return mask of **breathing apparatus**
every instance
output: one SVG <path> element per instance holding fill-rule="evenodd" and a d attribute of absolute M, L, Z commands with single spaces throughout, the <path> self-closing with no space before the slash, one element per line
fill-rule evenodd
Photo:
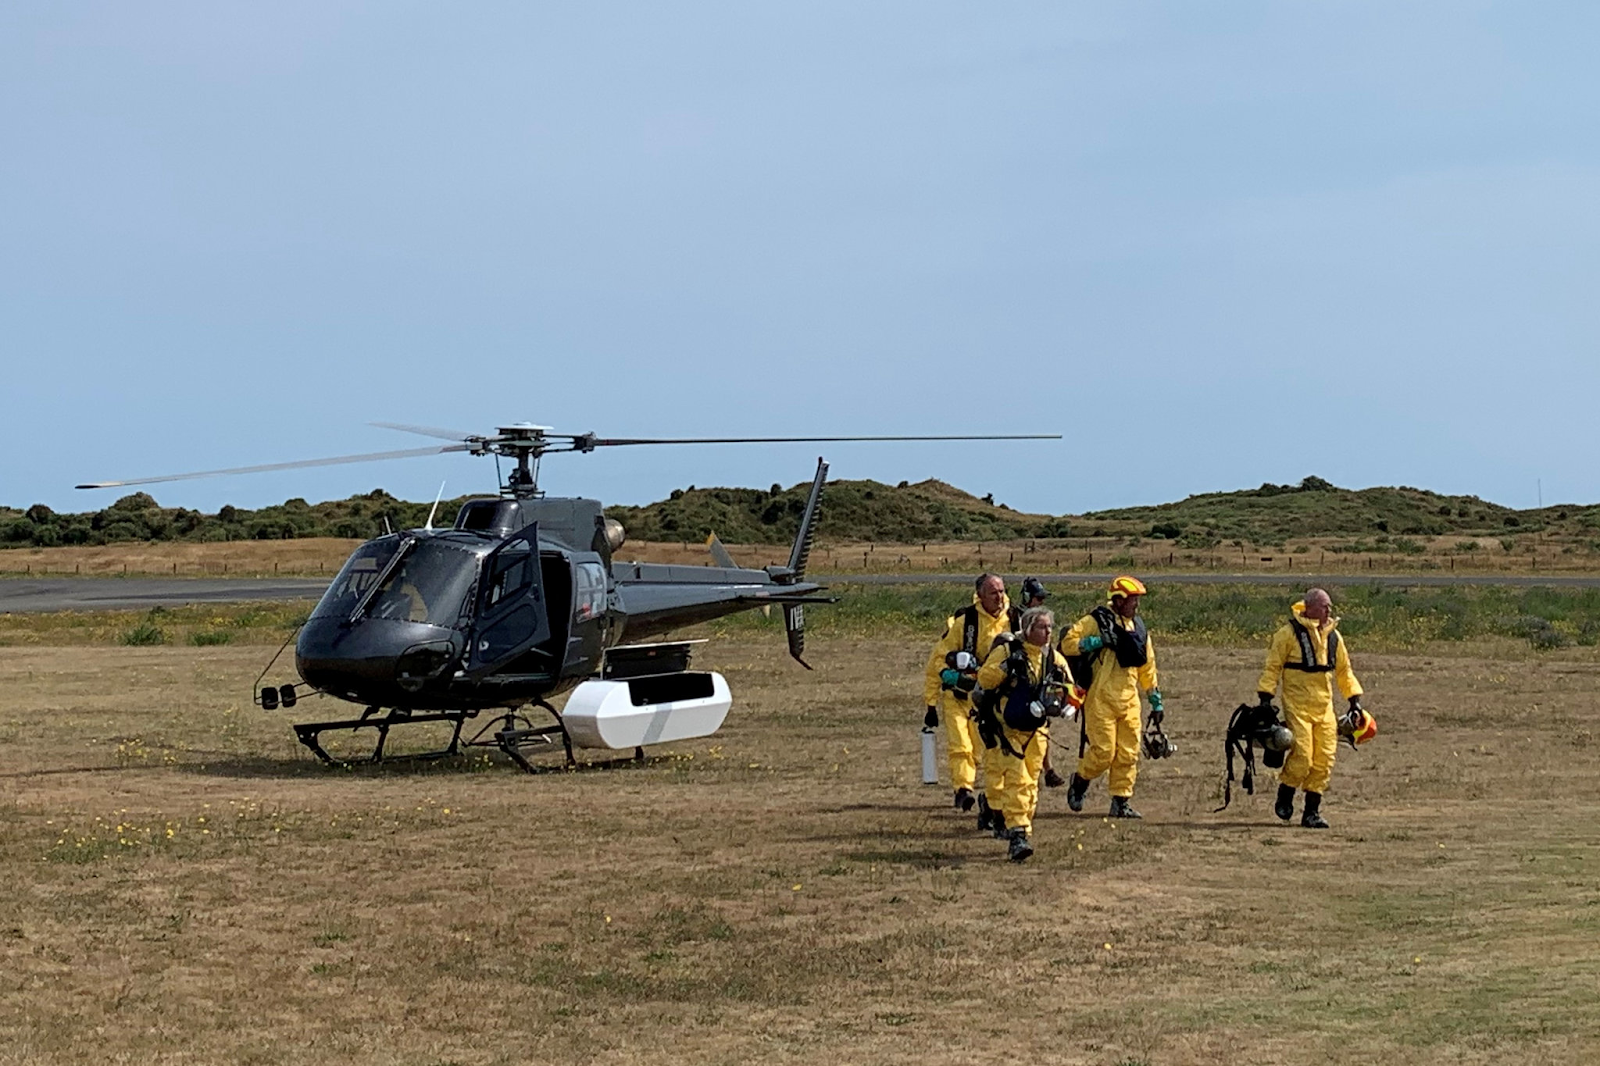
<path fill-rule="evenodd" d="M 1231 716 L 1224 742 L 1227 769 L 1224 790 L 1224 803 L 1212 813 L 1223 811 L 1231 804 L 1231 791 L 1234 778 L 1234 760 L 1237 755 L 1244 764 L 1241 784 L 1246 794 L 1253 794 L 1255 767 L 1254 746 L 1262 747 L 1262 761 L 1268 768 L 1281 768 L 1293 743 L 1293 731 L 1280 719 L 1278 708 L 1273 705 L 1269 695 L 1263 693 L 1258 704 L 1240 704 Z"/>
<path fill-rule="evenodd" d="M 940 673 L 941 686 L 946 690 L 954 692 L 958 698 L 965 699 L 970 697 L 977 683 L 976 674 L 979 664 L 975 655 L 964 650 L 948 652 L 945 658 L 946 666 Z"/>
<path fill-rule="evenodd" d="M 1144 758 L 1159 759 L 1169 757 L 1176 753 L 1177 748 L 1165 734 L 1162 728 L 1160 716 L 1151 716 L 1141 738 L 1141 744 Z"/>

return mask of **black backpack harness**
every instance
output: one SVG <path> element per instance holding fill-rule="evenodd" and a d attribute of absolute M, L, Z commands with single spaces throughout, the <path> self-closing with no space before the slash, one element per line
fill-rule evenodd
<path fill-rule="evenodd" d="M 1135 614 L 1132 629 L 1122 626 L 1115 611 L 1108 605 L 1101 605 L 1091 611 L 1090 616 L 1096 622 L 1103 645 L 1100 651 L 1090 654 L 1066 655 L 1075 683 L 1087 692 L 1094 680 L 1095 662 L 1106 653 L 1114 654 L 1119 665 L 1125 668 L 1143 667 L 1149 661 L 1148 632 L 1142 618 Z M 1088 750 L 1086 715 L 1080 713 L 1080 736 L 1079 759 Z"/>
<path fill-rule="evenodd" d="M 1006 678 L 997 689 L 985 692 L 974 708 L 980 737 L 988 748 L 999 747 L 1006 754 L 1022 760 L 1047 718 L 1032 711 L 1031 707 L 1042 698 L 1049 687 L 1064 685 L 1067 676 L 1057 663 L 1054 649 L 1048 645 L 1041 650 L 1041 676 L 1034 682 L 1024 642 L 1012 632 L 997 638 L 996 645 L 1003 641 L 1009 645 L 1005 666 Z M 1028 734 L 1020 752 L 1013 746 L 1007 737 L 1003 725 Z"/>
<path fill-rule="evenodd" d="M 1253 794 L 1255 767 L 1254 745 L 1263 741 L 1273 728 L 1282 724 L 1278 716 L 1277 708 L 1270 704 L 1240 704 L 1231 715 L 1224 741 L 1227 774 L 1224 789 L 1224 803 L 1212 813 L 1219 813 L 1231 804 L 1231 789 L 1235 777 L 1234 762 L 1236 754 L 1243 762 L 1242 786 L 1246 794 Z M 1263 759 L 1270 754 L 1263 743 Z"/>

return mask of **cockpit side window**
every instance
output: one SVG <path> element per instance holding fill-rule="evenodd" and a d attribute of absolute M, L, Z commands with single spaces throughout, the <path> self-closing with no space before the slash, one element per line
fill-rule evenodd
<path fill-rule="evenodd" d="M 606 609 L 606 574 L 602 565 L 594 562 L 579 562 L 575 568 L 574 595 L 574 621 L 582 622 L 603 615 Z"/>
<path fill-rule="evenodd" d="M 535 562 L 530 551 L 506 551 L 497 556 L 486 586 L 484 606 L 486 610 L 493 610 L 495 606 L 512 598 L 526 589 L 533 582 Z"/>

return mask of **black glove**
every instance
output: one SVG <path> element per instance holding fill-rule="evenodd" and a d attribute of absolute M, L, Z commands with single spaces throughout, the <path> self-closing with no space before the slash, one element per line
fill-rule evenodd
<path fill-rule="evenodd" d="M 1264 707 L 1271 706 L 1273 698 L 1273 693 L 1267 692 L 1258 692 L 1259 705 Z"/>
<path fill-rule="evenodd" d="M 925 708 L 924 727 L 931 728 L 937 727 L 939 723 L 938 714 L 936 706 L 930 705 Z"/>
<path fill-rule="evenodd" d="M 1348 710 L 1352 713 L 1362 710 L 1359 696 L 1349 698 Z"/>

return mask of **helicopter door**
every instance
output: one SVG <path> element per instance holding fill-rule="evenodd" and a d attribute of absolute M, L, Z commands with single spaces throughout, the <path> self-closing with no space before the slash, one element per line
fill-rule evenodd
<path fill-rule="evenodd" d="M 479 676 L 493 672 L 549 638 L 550 630 L 540 569 L 536 523 L 511 537 L 485 560 L 470 661 L 470 672 Z M 559 665 L 552 660 L 550 670 Z"/>

